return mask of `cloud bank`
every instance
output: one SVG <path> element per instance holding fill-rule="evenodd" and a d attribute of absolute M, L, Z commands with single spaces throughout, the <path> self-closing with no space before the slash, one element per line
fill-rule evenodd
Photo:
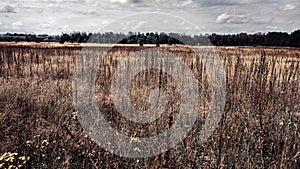
<path fill-rule="evenodd" d="M 255 0 L 217 0 L 213 1 L 209 0 L 173 0 L 172 2 L 165 0 L 155 0 L 151 1 L 145 0 L 47 0 L 1 0 L 0 3 L 0 24 L 0 32 L 44 33 L 59 34 L 66 31 L 80 31 L 95 32 L 108 25 L 125 17 L 139 13 L 152 12 L 160 12 L 174 15 L 187 20 L 199 27 L 197 32 L 188 32 L 192 30 L 188 26 L 179 24 L 182 21 L 168 21 L 168 17 L 163 21 L 157 23 L 153 27 L 162 30 L 179 31 L 184 30 L 189 33 L 197 34 L 214 33 L 262 32 L 275 31 L 284 31 L 291 32 L 299 28 L 300 23 L 299 19 L 300 13 L 298 9 L 300 2 L 299 0 L 267 0 L 263 1 Z M 141 31 L 151 23 L 148 18 L 141 18 L 133 28 Z M 125 30 L 120 23 L 114 30 L 120 32 Z M 148 24 L 140 24 L 144 22 L 149 22 Z M 131 20 L 136 19 L 132 16 Z M 126 30 L 130 29 L 126 27 Z"/>

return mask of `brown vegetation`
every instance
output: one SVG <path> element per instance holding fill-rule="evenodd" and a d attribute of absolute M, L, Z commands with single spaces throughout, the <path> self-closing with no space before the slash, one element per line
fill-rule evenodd
<path fill-rule="evenodd" d="M 74 63 L 82 48 L 81 46 L 29 46 L 0 44 L 0 163 L 0 167 L 7 168 L 11 166 L 30 168 L 191 168 L 297 168 L 300 164 L 300 138 L 299 134 L 300 114 L 300 50 L 296 48 L 278 48 L 220 47 L 216 49 L 223 63 L 227 85 L 226 102 L 223 117 L 218 128 L 210 138 L 204 143 L 200 144 L 197 139 L 203 121 L 199 118 L 188 136 L 177 147 L 162 154 L 148 158 L 133 159 L 120 157 L 104 150 L 91 140 L 83 130 L 79 123 L 72 99 L 72 79 L 74 68 Z M 120 56 L 124 56 L 140 47 L 113 48 L 106 61 L 100 63 L 96 86 L 97 99 L 100 109 L 105 112 L 106 119 L 112 122 L 112 126 L 118 131 L 131 136 L 147 136 L 162 132 L 172 125 L 169 113 L 173 112 L 171 108 L 166 111 L 167 116 L 160 123 L 156 123 L 156 128 L 126 122 L 115 109 L 111 101 L 109 89 L 112 75 L 118 64 Z M 211 92 L 206 70 L 201 60 L 194 59 L 189 55 L 190 51 L 185 47 L 174 46 L 170 47 L 161 47 L 181 55 L 183 60 L 190 67 L 195 76 L 199 81 L 199 88 L 204 92 L 201 110 L 207 113 Z M 142 90 L 135 86 L 132 99 L 137 109 L 146 109 L 140 103 L 139 96 L 147 98 L 148 93 L 155 85 L 169 93 L 169 106 L 176 106 L 177 101 L 172 78 L 163 73 L 163 79 L 168 79 L 168 83 L 161 83 L 160 73 L 151 69 L 150 76 L 153 82 L 143 81 Z M 135 128 L 150 128 L 145 133 Z M 137 78 L 143 78 L 147 71 L 137 76 Z M 151 85 L 147 89 L 144 84 Z M 138 80 L 131 83 L 136 85 Z"/>

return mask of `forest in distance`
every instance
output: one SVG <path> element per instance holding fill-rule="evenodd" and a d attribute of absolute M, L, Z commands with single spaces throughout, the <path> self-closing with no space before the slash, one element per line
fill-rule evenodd
<path fill-rule="evenodd" d="M 116 43 L 123 44 L 139 44 L 141 47 L 145 44 L 155 44 L 158 46 L 161 44 L 183 44 L 195 46 L 205 46 L 209 45 L 220 46 L 277 46 L 296 47 L 300 47 L 300 29 L 298 29 L 289 34 L 285 32 L 274 32 L 249 34 L 245 33 L 231 34 L 214 34 L 216 33 L 202 35 L 202 34 L 193 36 L 185 34 L 175 33 L 165 33 L 163 32 L 159 33 L 149 32 L 145 33 L 135 32 L 127 32 L 129 34 L 108 32 L 100 33 L 72 32 L 74 33 L 63 33 L 60 35 L 53 35 L 41 34 L 43 35 L 30 34 L 8 33 L 0 35 L 0 41 L 11 42 L 18 42 L 22 41 L 29 42 L 58 42 L 62 44 L 67 43 L 91 43 L 112 44 Z"/>

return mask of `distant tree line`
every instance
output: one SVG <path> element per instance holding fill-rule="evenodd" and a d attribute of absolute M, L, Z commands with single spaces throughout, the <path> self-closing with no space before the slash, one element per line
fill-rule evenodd
<path fill-rule="evenodd" d="M 296 30 L 290 34 L 283 32 L 270 32 L 266 34 L 259 33 L 253 34 L 249 34 L 243 33 L 232 35 L 221 35 L 213 34 L 208 37 L 213 45 L 220 46 L 283 46 L 300 47 L 300 30 Z"/>
<path fill-rule="evenodd" d="M 205 45 L 226 46 L 283 46 L 300 47 L 300 29 L 289 34 L 285 32 L 270 32 L 266 34 L 262 33 L 249 34 L 245 33 L 234 34 L 226 35 L 217 34 L 195 35 L 193 36 L 185 34 L 173 33 L 153 33 L 155 32 L 142 33 L 130 32 L 126 35 L 122 33 L 104 32 L 106 33 L 95 33 L 75 32 L 68 34 L 64 33 L 60 35 L 43 35 L 27 34 L 7 33 L 0 36 L 0 41 L 19 42 L 19 41 L 36 42 L 58 42 L 62 44 L 66 42 L 73 43 L 108 43 L 133 44 L 138 44 L 141 46 L 145 44 L 154 44 L 158 45 L 163 44 L 170 44 L 168 45 L 177 44 L 199 45 L 203 46 Z"/>

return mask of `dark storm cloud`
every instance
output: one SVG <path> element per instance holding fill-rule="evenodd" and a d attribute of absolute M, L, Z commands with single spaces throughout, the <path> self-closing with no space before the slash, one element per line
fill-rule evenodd
<path fill-rule="evenodd" d="M 7 5 L 8 6 L 4 6 L 0 11 L 0 13 L 16 13 L 15 9 L 11 6 Z"/>

